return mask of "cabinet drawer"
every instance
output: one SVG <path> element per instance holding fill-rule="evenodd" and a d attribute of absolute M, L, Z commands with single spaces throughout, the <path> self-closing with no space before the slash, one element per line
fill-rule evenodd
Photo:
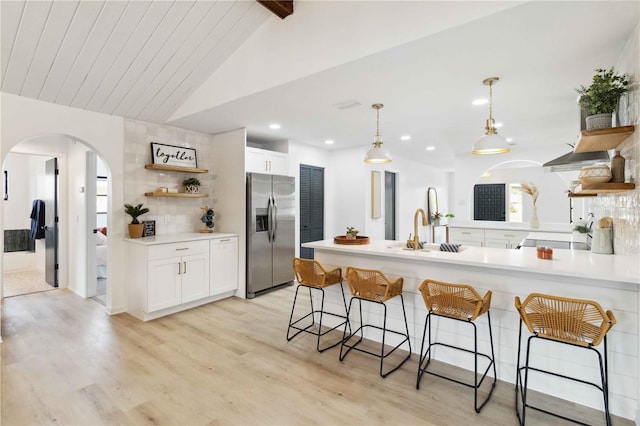
<path fill-rule="evenodd" d="M 156 245 L 149 247 L 149 260 L 160 259 L 178 256 L 190 255 L 202 253 L 208 253 L 209 247 L 209 240 L 203 240 L 201 241 L 193 241 L 178 243 L 164 244 Z"/>
<path fill-rule="evenodd" d="M 490 239 L 506 239 L 512 241 L 516 240 L 519 241 L 523 239 L 528 235 L 528 231 L 501 230 L 494 229 L 485 229 L 485 238 Z"/>
<path fill-rule="evenodd" d="M 475 241 L 483 241 L 485 233 L 484 229 L 470 228 L 449 228 L 449 240 L 454 243 L 458 242 L 462 240 Z"/>

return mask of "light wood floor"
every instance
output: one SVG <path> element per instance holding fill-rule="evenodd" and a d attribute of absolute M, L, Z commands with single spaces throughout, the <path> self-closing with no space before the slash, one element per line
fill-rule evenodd
<path fill-rule="evenodd" d="M 55 289 L 45 281 L 45 277 L 43 272 L 35 269 L 32 270 L 28 270 L 3 273 L 3 293 L 4 297 L 8 297 L 21 295 L 44 291 L 49 291 Z"/>
<path fill-rule="evenodd" d="M 430 376 L 424 376 L 419 392 L 415 388 L 417 355 L 386 379 L 379 378 L 377 361 L 373 357 L 353 352 L 341 363 L 338 359 L 338 347 L 318 354 L 313 336 L 303 335 L 288 343 L 285 337 L 293 286 L 250 300 L 232 298 L 146 323 L 125 314 L 109 317 L 98 302 L 83 299 L 66 290 L 60 290 L 4 299 L 2 314 L 2 367 L 1 420 L 3 425 L 88 424 L 161 424 L 165 425 L 278 424 L 503 425 L 516 425 L 512 385 L 499 381 L 492 399 L 480 414 L 473 412 L 473 390 Z M 530 425 L 561 424 L 559 420 L 529 410 L 526 417 Z M 579 412 L 595 423 L 601 424 L 601 414 L 563 403 L 565 413 Z M 633 423 L 615 418 L 616 425 Z"/>

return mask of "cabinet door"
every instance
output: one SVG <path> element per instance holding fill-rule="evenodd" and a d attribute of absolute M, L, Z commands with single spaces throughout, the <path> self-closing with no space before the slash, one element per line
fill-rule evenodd
<path fill-rule="evenodd" d="M 182 277 L 181 296 L 181 302 L 184 303 L 203 298 L 209 296 L 209 257 L 208 253 L 202 253 L 200 254 L 188 255 L 181 258 L 182 262 L 181 279 Z"/>
<path fill-rule="evenodd" d="M 151 312 L 181 304 L 181 273 L 182 265 L 180 257 L 161 259 L 148 262 L 148 275 L 147 312 Z"/>
<path fill-rule="evenodd" d="M 211 269 L 210 294 L 215 295 L 238 289 L 238 237 L 226 238 L 211 240 L 210 254 L 211 258 Z"/>
<path fill-rule="evenodd" d="M 279 175 L 289 175 L 288 162 L 288 154 L 284 153 L 276 152 L 269 152 L 268 158 L 267 158 L 269 173 Z"/>
<path fill-rule="evenodd" d="M 267 162 L 267 152 L 263 150 L 252 148 L 246 148 L 245 153 L 245 168 L 247 172 L 268 173 Z"/>
<path fill-rule="evenodd" d="M 458 239 L 454 240 L 450 239 L 451 243 L 458 243 L 462 245 L 462 246 L 475 247 L 483 247 L 483 241 L 473 240 Z"/>
<path fill-rule="evenodd" d="M 510 248 L 510 241 L 506 239 L 488 238 L 485 241 L 485 247 L 494 248 Z"/>

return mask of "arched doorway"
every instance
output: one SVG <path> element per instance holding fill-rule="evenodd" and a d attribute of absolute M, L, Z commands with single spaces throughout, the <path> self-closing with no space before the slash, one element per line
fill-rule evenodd
<path fill-rule="evenodd" d="M 10 163 L 20 156 L 36 163 L 43 158 L 57 158 L 59 164 L 58 187 L 58 240 L 59 286 L 70 290 L 83 297 L 91 297 L 90 290 L 96 287 L 96 283 L 91 283 L 91 276 L 96 277 L 96 237 L 94 233 L 96 219 L 88 217 L 88 212 L 96 209 L 96 198 L 89 197 L 91 193 L 95 194 L 97 182 L 96 169 L 89 169 L 88 157 L 98 158 L 97 154 L 89 144 L 69 135 L 53 134 L 38 136 L 22 141 L 14 146 L 4 159 L 5 170 L 12 167 Z M 42 185 L 43 178 L 37 168 L 17 170 L 13 166 L 13 172 L 9 177 L 9 181 L 15 180 L 34 187 L 31 198 L 40 194 L 38 187 Z M 102 161 L 107 184 L 105 189 L 107 198 L 111 192 L 109 165 Z M 35 257 L 35 270 L 43 270 L 42 253 L 36 246 Z M 12 218 L 4 211 L 3 232 L 12 226 Z M 3 270 L 13 267 L 12 262 L 5 257 L 3 264 Z M 105 291 L 103 303 L 108 306 L 108 296 Z M 3 279 L 3 291 L 5 286 L 5 279 Z M 108 257 L 105 250 L 104 259 Z"/>

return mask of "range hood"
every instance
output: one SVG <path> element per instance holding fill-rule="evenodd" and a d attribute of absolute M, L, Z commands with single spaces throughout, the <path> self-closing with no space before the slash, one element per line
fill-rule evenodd
<path fill-rule="evenodd" d="M 543 164 L 543 168 L 549 169 L 545 171 L 556 172 L 580 170 L 582 167 L 592 165 L 599 162 L 609 162 L 610 159 L 607 151 L 586 152 L 580 153 L 576 153 L 572 151 L 568 153 Z"/>

